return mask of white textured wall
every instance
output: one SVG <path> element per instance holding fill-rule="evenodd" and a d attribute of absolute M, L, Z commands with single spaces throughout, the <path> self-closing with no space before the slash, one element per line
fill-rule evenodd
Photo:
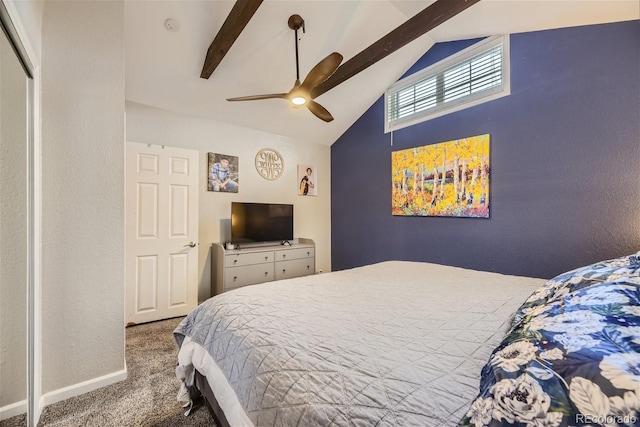
<path fill-rule="evenodd" d="M 18 60 L 4 34 L 0 32 L 0 115 L 0 408 L 26 399 L 27 393 L 27 247 L 27 171 L 26 167 L 27 139 L 27 119 L 26 115 L 27 95 L 26 77 Z"/>
<path fill-rule="evenodd" d="M 124 369 L 124 92 L 124 4 L 119 1 L 51 1 L 44 4 L 42 19 L 42 211 L 42 391 L 46 393 L 104 376 Z"/>
<path fill-rule="evenodd" d="M 298 141 L 289 138 L 218 122 L 204 118 L 185 116 L 132 103 L 127 103 L 127 141 L 139 142 L 200 150 L 200 173 L 199 218 L 199 302 L 211 296 L 211 277 L 210 250 L 211 244 L 228 238 L 227 230 L 230 226 L 230 206 L 232 201 L 287 203 L 294 203 L 294 236 L 314 239 L 316 246 L 316 270 L 330 271 L 330 147 Z M 209 192 L 206 188 L 207 166 L 207 152 L 220 153 L 239 157 L 240 186 L 238 194 Z M 285 162 L 284 174 L 277 180 L 269 181 L 261 178 L 256 171 L 254 164 L 255 155 L 261 148 L 272 148 L 281 153 Z M 297 196 L 297 164 L 307 164 L 316 166 L 318 183 L 318 197 Z"/>

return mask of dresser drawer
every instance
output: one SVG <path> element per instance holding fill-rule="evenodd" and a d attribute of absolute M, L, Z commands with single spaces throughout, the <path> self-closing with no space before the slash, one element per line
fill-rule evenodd
<path fill-rule="evenodd" d="M 262 251 L 264 252 L 242 253 L 242 252 L 227 254 L 225 256 L 225 267 L 231 267 L 244 266 L 256 264 L 267 263 L 272 263 L 274 260 L 274 251 Z"/>
<path fill-rule="evenodd" d="M 257 264 L 239 267 L 231 267 L 225 269 L 225 291 L 247 285 L 260 283 L 274 280 L 274 270 L 273 263 L 268 263 L 266 264 Z"/>
<path fill-rule="evenodd" d="M 212 278 L 212 294 L 218 294 L 245 286 L 269 282 L 280 279 L 285 279 L 315 274 L 316 265 L 315 254 L 315 244 L 311 239 L 299 238 L 291 246 L 275 245 L 258 245 L 254 246 L 244 245 L 242 249 L 227 250 L 223 243 L 213 243 L 212 252 L 211 272 Z"/>
<path fill-rule="evenodd" d="M 276 280 L 291 278 L 313 274 L 315 269 L 314 258 L 305 258 L 301 259 L 298 259 L 275 262 L 275 276 Z"/>
<path fill-rule="evenodd" d="M 315 249 L 312 247 L 308 247 L 306 248 L 301 248 L 282 250 L 276 250 L 276 261 L 280 261 L 291 260 L 314 257 L 315 253 Z"/>

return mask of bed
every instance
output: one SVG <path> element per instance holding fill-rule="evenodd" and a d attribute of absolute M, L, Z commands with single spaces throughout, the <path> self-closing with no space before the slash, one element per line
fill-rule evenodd
<path fill-rule="evenodd" d="M 179 349 L 176 373 L 182 382 L 182 395 L 193 401 L 202 392 L 220 426 L 453 426 L 526 426 L 596 425 L 603 418 L 633 425 L 640 409 L 640 319 L 640 297 L 637 256 L 629 256 L 579 269 L 548 281 L 418 262 L 390 261 L 336 272 L 245 287 L 213 297 L 194 309 L 173 332 Z M 575 359 L 583 358 L 582 350 L 590 354 L 589 375 L 575 368 Z M 611 329 L 604 354 L 599 353 L 596 335 Z M 594 396 L 600 399 L 597 407 L 588 406 Z"/>

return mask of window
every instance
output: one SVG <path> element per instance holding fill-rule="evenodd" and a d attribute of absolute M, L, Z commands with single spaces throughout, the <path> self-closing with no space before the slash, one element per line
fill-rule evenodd
<path fill-rule="evenodd" d="M 431 66 L 395 83 L 385 94 L 385 133 L 505 96 L 510 94 L 509 67 L 509 36 L 493 36 L 479 42 Z"/>

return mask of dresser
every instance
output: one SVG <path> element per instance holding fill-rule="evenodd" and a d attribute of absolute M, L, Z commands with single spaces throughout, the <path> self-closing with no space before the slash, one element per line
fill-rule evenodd
<path fill-rule="evenodd" d="M 216 243 L 212 245 L 212 291 L 215 295 L 243 286 L 296 277 L 315 274 L 315 244 L 312 239 L 297 238 L 292 245 L 260 246 L 247 247 L 243 246 L 239 249 L 227 250 L 222 243 Z"/>

